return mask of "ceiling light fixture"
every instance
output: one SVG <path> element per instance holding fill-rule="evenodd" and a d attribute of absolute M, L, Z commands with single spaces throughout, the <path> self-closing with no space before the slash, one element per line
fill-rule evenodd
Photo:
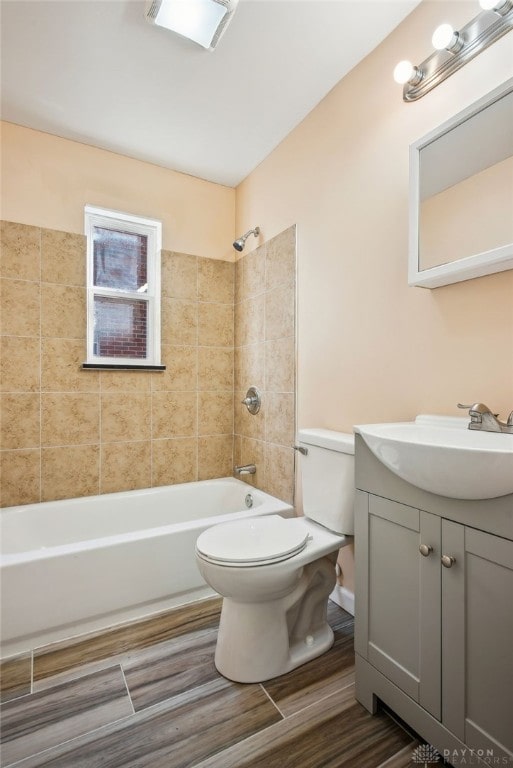
<path fill-rule="evenodd" d="M 403 85 L 403 100 L 409 102 L 419 99 L 443 81 L 505 34 L 513 29 L 513 0 L 479 0 L 482 11 L 459 31 L 455 31 L 451 25 L 444 23 L 435 30 L 432 40 L 435 51 L 424 61 L 416 66 L 408 62 L 400 62 L 394 70 L 394 79 Z"/>
<path fill-rule="evenodd" d="M 168 29 L 195 42 L 207 50 L 214 50 L 234 13 L 239 0 L 147 0 L 146 7 L 146 17 L 149 22 Z"/>

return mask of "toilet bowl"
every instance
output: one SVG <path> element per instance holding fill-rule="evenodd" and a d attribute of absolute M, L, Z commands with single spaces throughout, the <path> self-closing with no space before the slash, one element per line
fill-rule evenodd
<path fill-rule="evenodd" d="M 214 661 L 219 672 L 231 680 L 248 683 L 261 682 L 283 674 L 312 659 L 329 649 L 333 642 L 333 633 L 327 621 L 328 598 L 336 582 L 335 567 L 338 550 L 349 542 L 348 535 L 353 534 L 353 512 L 354 490 L 353 470 L 354 436 L 323 430 L 304 430 L 299 433 L 299 441 L 306 451 L 301 460 L 305 517 L 284 518 L 274 515 L 221 524 L 206 530 L 199 536 L 196 546 L 196 562 L 205 581 L 224 598 Z M 323 524 L 322 519 L 329 522 L 336 531 Z"/>

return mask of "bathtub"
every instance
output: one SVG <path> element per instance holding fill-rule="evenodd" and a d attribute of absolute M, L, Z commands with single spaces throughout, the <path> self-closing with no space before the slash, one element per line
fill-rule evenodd
<path fill-rule="evenodd" d="M 203 530 L 214 524 L 247 517 L 277 513 L 288 517 L 294 513 L 291 506 L 233 477 L 156 488 L 20 506 L 0 510 L 1 553 L 0 560 L 1 616 L 1 656 L 5 657 L 49 643 L 143 617 L 214 594 L 202 579 L 196 566 L 194 552 L 196 539 Z"/>

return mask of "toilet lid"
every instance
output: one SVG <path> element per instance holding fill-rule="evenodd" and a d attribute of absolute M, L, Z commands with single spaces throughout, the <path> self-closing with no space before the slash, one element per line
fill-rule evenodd
<path fill-rule="evenodd" d="M 308 538 L 308 532 L 301 528 L 290 524 L 290 522 L 278 515 L 269 515 L 216 525 L 200 534 L 196 546 L 198 554 L 208 560 L 222 564 L 243 565 L 268 564 L 289 558 L 304 549 Z"/>

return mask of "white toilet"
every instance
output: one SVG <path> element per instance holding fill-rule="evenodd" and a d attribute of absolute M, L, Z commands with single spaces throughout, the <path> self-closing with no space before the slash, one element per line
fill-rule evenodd
<path fill-rule="evenodd" d="M 231 680 L 244 683 L 259 682 L 281 675 L 318 656 L 330 648 L 333 642 L 333 633 L 327 621 L 328 598 L 335 584 L 335 565 L 338 549 L 348 543 L 346 536 L 354 534 L 354 436 L 323 429 L 306 429 L 299 432 L 299 444 L 305 452 L 301 459 L 304 517 L 283 518 L 278 515 L 263 516 L 217 525 L 199 535 L 196 546 L 196 560 L 204 580 L 224 598 L 222 608 L 215 658 L 217 670 Z"/>

